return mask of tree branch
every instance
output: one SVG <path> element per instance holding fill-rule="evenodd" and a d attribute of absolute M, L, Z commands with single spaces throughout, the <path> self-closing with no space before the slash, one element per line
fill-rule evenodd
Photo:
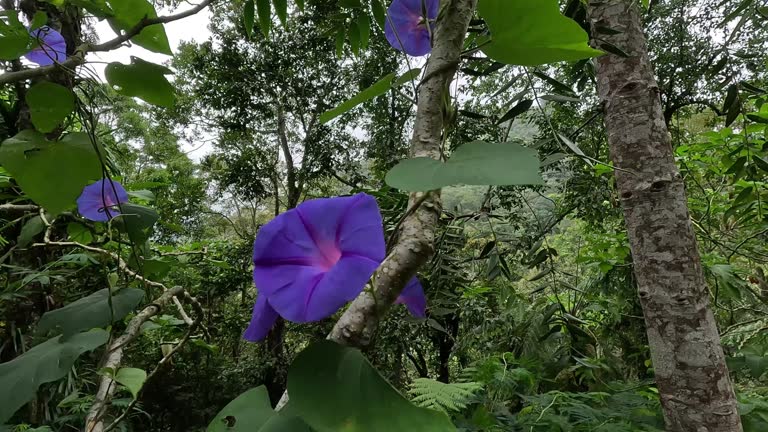
<path fill-rule="evenodd" d="M 410 193 L 409 208 L 414 208 L 414 212 L 404 219 L 400 227 L 401 233 L 389 254 L 373 276 L 373 289 L 364 291 L 357 297 L 335 325 L 328 339 L 347 345 L 361 347 L 369 344 L 378 326 L 380 320 L 392 305 L 406 284 L 433 253 L 436 225 L 441 212 L 440 190 L 423 193 Z M 410 151 L 412 157 L 428 157 L 439 160 L 443 128 L 443 95 L 454 77 L 468 26 L 476 5 L 476 0 L 453 0 L 446 5 L 444 14 L 434 35 L 434 48 L 427 65 L 424 80 L 420 83 L 418 105 Z"/>
<path fill-rule="evenodd" d="M 177 286 L 167 290 L 135 316 L 128 324 L 122 336 L 114 340 L 105 353 L 101 368 L 109 368 L 116 373 L 121 364 L 124 348 L 134 340 L 140 333 L 142 325 L 156 315 L 170 302 L 186 292 L 182 287 Z M 106 429 L 103 425 L 103 419 L 116 386 L 115 382 L 109 375 L 103 375 L 94 402 L 86 417 L 86 432 L 105 432 L 111 429 L 123 419 L 136 403 L 137 398 L 133 400 L 124 413 L 120 416 Z M 193 322 L 179 344 L 161 360 L 156 368 L 147 376 L 147 381 L 156 374 L 157 370 L 168 361 L 173 354 L 179 350 L 199 324 L 203 316 L 201 306 L 193 304 L 197 311 L 199 318 Z"/>
<path fill-rule="evenodd" d="M 164 24 L 179 20 L 196 14 L 211 4 L 215 0 L 204 0 L 192 9 L 176 14 L 153 18 L 145 17 L 129 30 L 115 38 L 101 44 L 90 44 L 88 43 L 80 45 L 71 56 L 64 61 L 60 63 L 47 66 L 0 74 L 0 85 L 21 81 L 44 76 L 59 69 L 73 69 L 78 66 L 85 63 L 85 54 L 89 52 L 98 52 L 109 51 L 118 48 L 124 43 L 140 33 L 143 29 L 152 25 Z"/>

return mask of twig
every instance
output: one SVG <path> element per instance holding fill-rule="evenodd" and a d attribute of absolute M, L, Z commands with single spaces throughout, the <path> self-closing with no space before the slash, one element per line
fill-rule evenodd
<path fill-rule="evenodd" d="M 41 208 L 36 205 L 9 204 L 0 204 L 0 212 L 11 213 L 36 212 Z M 1 78 L 4 75 L 0 75 Z"/>

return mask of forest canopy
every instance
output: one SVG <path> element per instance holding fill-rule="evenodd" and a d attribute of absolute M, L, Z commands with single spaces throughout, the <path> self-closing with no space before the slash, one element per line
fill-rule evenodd
<path fill-rule="evenodd" d="M 201 0 L 190 2 L 135 0 L 0 0 L 0 432 L 44 431 L 251 432 L 423 432 L 768 431 L 768 206 L 768 73 L 768 7 L 755 0 Z"/>

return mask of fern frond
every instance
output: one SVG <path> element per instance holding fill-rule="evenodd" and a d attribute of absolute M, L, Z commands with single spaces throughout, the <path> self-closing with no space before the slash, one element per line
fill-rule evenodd
<path fill-rule="evenodd" d="M 418 378 L 411 383 L 409 391 L 413 403 L 418 406 L 436 410 L 447 413 L 461 411 L 474 401 L 476 393 L 482 389 L 482 384 L 475 382 L 467 382 L 446 384 L 435 380 L 424 378 Z"/>

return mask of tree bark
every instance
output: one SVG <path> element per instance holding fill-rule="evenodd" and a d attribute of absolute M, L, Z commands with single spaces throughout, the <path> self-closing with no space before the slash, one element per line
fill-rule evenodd
<path fill-rule="evenodd" d="M 613 35 L 600 34 L 601 39 L 622 49 L 629 57 L 608 54 L 597 58 L 597 87 L 604 109 L 606 127 L 615 174 L 632 253 L 640 300 L 644 313 L 654 370 L 668 431 L 713 432 L 742 431 L 741 424 L 715 321 L 709 305 L 709 295 L 688 213 L 684 184 L 676 166 L 662 109 L 658 86 L 650 63 L 637 0 L 590 0 L 587 8 L 591 27 L 601 26 L 621 32 Z"/>

